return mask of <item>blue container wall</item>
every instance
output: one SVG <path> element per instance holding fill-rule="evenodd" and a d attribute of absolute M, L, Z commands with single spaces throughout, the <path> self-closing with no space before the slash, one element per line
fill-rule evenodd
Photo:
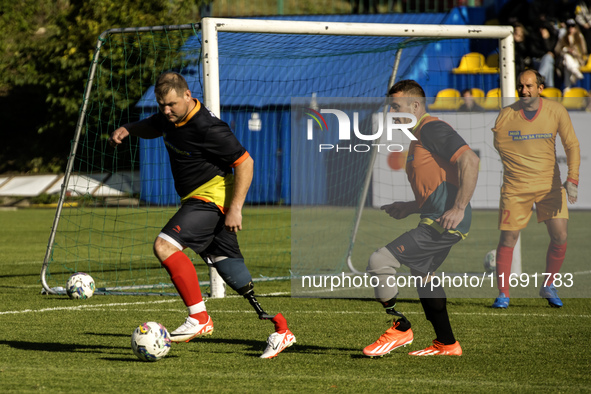
<path fill-rule="evenodd" d="M 228 110 L 222 110 L 222 119 L 228 123 L 238 138 L 254 160 L 254 169 L 253 180 L 245 202 L 254 204 L 273 204 L 282 203 L 289 204 L 291 199 L 289 190 L 290 176 L 289 126 L 290 122 L 289 108 L 276 108 Z"/>
<path fill-rule="evenodd" d="M 164 145 L 162 138 L 148 140 L 140 139 L 140 159 L 141 163 L 140 168 L 141 184 L 140 199 L 149 204 L 153 204 L 158 206 L 167 205 L 176 205 L 180 203 L 180 198 L 176 192 L 170 167 L 168 154 Z"/>

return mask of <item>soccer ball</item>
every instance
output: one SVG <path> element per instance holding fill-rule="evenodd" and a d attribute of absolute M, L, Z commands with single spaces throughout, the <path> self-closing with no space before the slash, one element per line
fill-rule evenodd
<path fill-rule="evenodd" d="M 493 249 L 486 254 L 483 262 L 484 268 L 487 273 L 494 273 L 496 269 L 496 249 Z"/>
<path fill-rule="evenodd" d="M 133 352 L 140 360 L 147 361 L 158 361 L 167 355 L 171 346 L 171 342 L 168 331 L 162 324 L 155 322 L 145 322 L 138 326 L 134 331 L 131 338 L 131 345 Z"/>
<path fill-rule="evenodd" d="M 82 272 L 78 272 L 70 276 L 67 282 L 66 287 L 66 291 L 68 296 L 73 299 L 86 299 L 92 297 L 94 293 L 95 289 L 95 283 L 93 278 L 88 274 Z"/>

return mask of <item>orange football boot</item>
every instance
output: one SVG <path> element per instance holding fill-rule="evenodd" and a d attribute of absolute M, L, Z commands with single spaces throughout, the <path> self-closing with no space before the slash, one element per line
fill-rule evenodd
<path fill-rule="evenodd" d="M 462 349 L 458 341 L 453 344 L 449 345 L 445 345 L 437 340 L 434 340 L 432 345 L 424 349 L 415 351 L 409 353 L 409 355 L 418 356 L 429 356 L 438 355 L 440 356 L 447 355 L 462 356 Z"/>
<path fill-rule="evenodd" d="M 395 329 L 401 323 L 397 322 L 383 334 L 380 337 L 377 341 L 368 346 L 363 349 L 363 354 L 368 357 L 383 356 L 395 349 L 401 347 L 411 344 L 413 340 L 413 333 L 411 328 L 406 331 L 400 331 Z"/>

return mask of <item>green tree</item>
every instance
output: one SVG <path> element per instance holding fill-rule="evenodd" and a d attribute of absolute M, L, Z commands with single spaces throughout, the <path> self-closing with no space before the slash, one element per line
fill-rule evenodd
<path fill-rule="evenodd" d="M 89 69 L 96 47 L 96 43 L 101 32 L 111 28 L 178 24 L 199 22 L 199 6 L 205 1 L 160 0 L 22 0 L 18 2 L 1 0 L 0 5 L 0 64 L 0 104 L 2 108 L 0 119 L 3 125 L 2 137 L 5 142 L 0 150 L 0 173 L 8 171 L 31 172 L 56 172 L 64 169 L 82 100 Z"/>

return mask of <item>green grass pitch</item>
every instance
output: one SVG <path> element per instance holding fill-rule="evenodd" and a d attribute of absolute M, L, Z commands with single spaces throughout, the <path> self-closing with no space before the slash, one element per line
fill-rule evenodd
<path fill-rule="evenodd" d="M 77 391 L 109 393 L 146 390 L 154 392 L 379 392 L 387 391 L 436 392 L 583 392 L 591 390 L 591 355 L 588 350 L 591 321 L 591 303 L 589 298 L 569 298 L 562 309 L 549 308 L 544 300 L 537 298 L 514 298 L 509 309 L 501 311 L 490 309 L 492 298 L 471 298 L 449 299 L 448 307 L 454 331 L 464 350 L 463 357 L 410 357 L 406 352 L 428 346 L 434 335 L 431 326 L 424 318 L 420 304 L 416 299 L 403 299 L 397 305 L 411 320 L 415 337 L 413 344 L 381 358 L 370 359 L 362 356 L 361 349 L 374 341 L 388 326 L 387 317 L 378 304 L 370 300 L 344 299 L 291 298 L 289 281 L 262 282 L 255 285 L 259 300 L 269 313 L 283 311 L 298 342 L 272 360 L 260 360 L 267 336 L 272 332 L 272 323 L 259 320 L 246 301 L 239 297 L 208 300 L 206 304 L 216 326 L 212 336 L 173 346 L 167 357 L 155 363 L 140 362 L 131 352 L 130 335 L 139 323 L 150 320 L 158 321 L 172 330 L 184 320 L 186 311 L 179 297 L 131 296 L 96 296 L 88 300 L 71 300 L 64 296 L 42 296 L 39 276 L 54 210 L 0 211 L 0 391 L 5 392 L 58 392 Z M 477 212 L 470 238 L 457 246 L 458 256 L 482 263 L 483 252 L 493 248 L 498 238 L 494 216 L 489 212 Z M 569 248 L 563 272 L 573 266 L 588 267 L 590 212 L 573 212 L 569 228 Z M 523 234 L 524 264 L 541 264 L 547 243 L 545 226 L 531 223 Z M 577 280 L 587 280 L 583 270 Z"/>

